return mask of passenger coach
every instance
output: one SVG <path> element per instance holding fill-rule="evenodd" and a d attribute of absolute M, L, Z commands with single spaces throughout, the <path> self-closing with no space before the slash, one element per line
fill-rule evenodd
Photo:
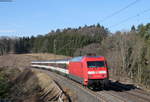
<path fill-rule="evenodd" d="M 41 61 L 33 61 L 32 64 L 33 67 L 37 67 L 42 68 L 54 70 L 64 74 L 69 77 L 69 78 L 74 80 L 84 85 L 84 86 L 99 87 L 107 87 L 109 84 L 109 76 L 107 64 L 106 59 L 102 56 L 81 56 L 79 57 L 75 57 L 71 59 L 67 60 L 59 60 Z"/>

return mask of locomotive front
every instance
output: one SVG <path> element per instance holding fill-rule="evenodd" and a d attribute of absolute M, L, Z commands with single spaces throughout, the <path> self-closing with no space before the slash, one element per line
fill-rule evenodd
<path fill-rule="evenodd" d="M 93 57 L 87 57 L 85 60 L 87 68 L 87 72 L 88 84 L 87 82 L 88 86 L 97 87 L 108 87 L 109 83 L 109 78 L 108 69 L 107 65 L 106 60 L 104 57 L 100 56 L 97 56 Z"/>

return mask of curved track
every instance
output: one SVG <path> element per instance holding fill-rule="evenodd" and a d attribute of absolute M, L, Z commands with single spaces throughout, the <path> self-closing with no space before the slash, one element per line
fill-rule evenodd
<path fill-rule="evenodd" d="M 133 102 L 150 102 L 150 94 L 142 90 L 136 88 L 134 89 L 131 88 L 131 90 L 128 86 L 126 87 L 123 85 L 113 84 L 112 86 L 111 84 L 111 89 L 113 90 L 109 91 L 119 96 L 124 98 L 125 99 L 129 100 Z M 119 91 L 114 91 L 117 89 Z M 122 90 L 124 91 L 121 91 Z"/>
<path fill-rule="evenodd" d="M 72 80 L 71 80 L 68 78 L 53 72 L 46 70 L 40 69 L 36 69 L 42 71 L 43 71 L 52 77 L 57 83 L 73 90 L 77 95 L 77 100 L 75 101 L 80 102 L 150 102 L 150 99 L 149 94 L 141 90 L 135 89 L 127 90 L 123 87 L 112 84 L 109 90 L 100 90 L 94 91 L 90 89 L 85 87 L 78 83 Z"/>

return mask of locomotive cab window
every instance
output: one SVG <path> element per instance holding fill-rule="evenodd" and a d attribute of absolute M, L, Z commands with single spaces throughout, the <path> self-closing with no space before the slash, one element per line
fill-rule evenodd
<path fill-rule="evenodd" d="M 88 61 L 87 64 L 88 68 L 101 67 L 105 67 L 105 65 L 104 61 Z"/>

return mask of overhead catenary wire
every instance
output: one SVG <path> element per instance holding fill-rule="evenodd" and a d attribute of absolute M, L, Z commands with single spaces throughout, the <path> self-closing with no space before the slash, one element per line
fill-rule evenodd
<path fill-rule="evenodd" d="M 102 18 L 101 22 L 105 22 L 107 20 L 120 13 L 133 5 L 140 1 L 141 0 L 136 0 L 134 1 L 122 8 L 118 10 L 107 16 L 103 19 Z"/>
<path fill-rule="evenodd" d="M 150 12 L 150 8 L 145 10 L 144 10 L 141 12 L 137 13 L 137 14 L 127 18 L 115 24 L 109 26 L 108 28 L 116 27 L 117 26 L 123 24 L 123 23 L 128 21 L 132 19 L 141 15 L 142 14 L 147 13 L 145 12 Z"/>

